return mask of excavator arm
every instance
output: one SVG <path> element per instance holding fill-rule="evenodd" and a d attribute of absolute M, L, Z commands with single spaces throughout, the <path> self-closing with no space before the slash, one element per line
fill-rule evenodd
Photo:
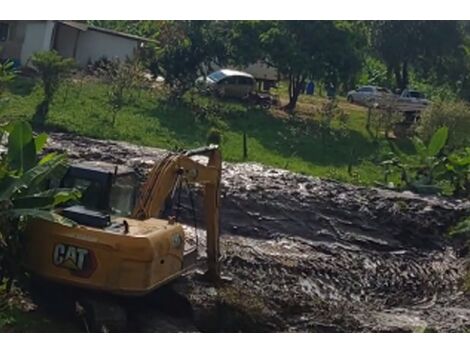
<path fill-rule="evenodd" d="M 197 183 L 204 186 L 204 216 L 207 235 L 207 250 L 208 270 L 206 274 L 209 280 L 217 281 L 220 276 L 220 270 L 219 257 L 220 253 L 219 242 L 219 211 L 221 167 L 221 153 L 216 145 L 203 148 L 195 149 L 182 154 L 172 154 L 167 156 L 151 170 L 147 179 L 143 186 L 132 215 L 134 218 L 142 220 L 152 217 L 159 217 L 164 208 L 166 200 L 173 195 L 177 185 L 185 181 L 189 183 Z M 190 158 L 195 155 L 206 155 L 209 159 L 207 165 L 202 164 Z"/>

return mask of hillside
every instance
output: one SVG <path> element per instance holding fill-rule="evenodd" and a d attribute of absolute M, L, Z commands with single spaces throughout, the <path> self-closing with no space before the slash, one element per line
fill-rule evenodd
<path fill-rule="evenodd" d="M 365 128 L 367 111 L 363 108 L 349 104 L 340 97 L 339 106 L 346 114 L 347 119 L 342 123 L 335 116 L 331 123 L 331 128 L 322 128 L 321 121 L 326 98 L 301 96 L 295 115 L 289 115 L 276 107 L 268 111 L 250 108 L 236 101 L 221 101 L 211 98 L 188 94 L 181 103 L 168 103 L 160 88 L 135 90 L 123 109 L 118 113 L 115 126 L 111 121 L 111 110 L 107 102 L 108 86 L 94 78 L 81 76 L 65 82 L 61 87 L 52 105 L 46 125 L 47 129 L 71 132 L 90 137 L 125 141 L 168 149 L 189 148 L 206 144 L 209 130 L 214 127 L 222 133 L 222 148 L 225 161 L 253 161 L 306 174 L 340 180 L 358 184 L 370 185 L 383 180 L 383 171 L 378 164 L 389 150 L 387 145 L 374 140 Z M 41 94 L 36 82 L 30 78 L 19 78 L 10 85 L 7 95 L 9 101 L 0 115 L 3 119 L 30 118 L 41 99 Z M 248 157 L 243 158 L 243 133 L 247 133 Z M 279 91 L 281 101 L 286 100 L 282 85 Z"/>

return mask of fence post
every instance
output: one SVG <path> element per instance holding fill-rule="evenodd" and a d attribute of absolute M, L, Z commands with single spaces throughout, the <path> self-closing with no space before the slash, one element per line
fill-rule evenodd
<path fill-rule="evenodd" d="M 245 161 L 248 157 L 248 152 L 247 139 L 247 135 L 245 131 L 243 133 L 243 158 Z"/>

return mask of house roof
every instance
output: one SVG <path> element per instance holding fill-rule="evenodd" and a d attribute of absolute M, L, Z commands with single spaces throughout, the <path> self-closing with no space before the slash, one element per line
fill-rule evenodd
<path fill-rule="evenodd" d="M 74 21 L 56 21 L 62 24 L 78 30 L 83 31 L 92 30 L 108 34 L 122 37 L 133 40 L 147 42 L 155 42 L 154 40 L 147 38 L 126 33 L 99 27 L 86 24 L 86 23 Z"/>

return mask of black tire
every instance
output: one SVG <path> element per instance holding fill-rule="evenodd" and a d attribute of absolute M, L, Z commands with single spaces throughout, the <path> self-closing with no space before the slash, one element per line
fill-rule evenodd
<path fill-rule="evenodd" d="M 347 101 L 350 103 L 354 103 L 354 100 L 352 96 L 350 95 L 347 96 Z"/>
<path fill-rule="evenodd" d="M 263 109 L 268 110 L 271 108 L 272 104 L 270 101 L 261 101 L 261 103 L 260 104 Z"/>

